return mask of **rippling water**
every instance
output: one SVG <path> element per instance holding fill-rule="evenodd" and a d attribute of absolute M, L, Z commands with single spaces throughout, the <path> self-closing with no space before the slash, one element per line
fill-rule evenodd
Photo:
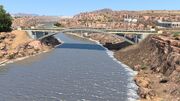
<path fill-rule="evenodd" d="M 64 43 L 52 51 L 47 53 L 46 53 L 20 61 L 0 67 L 0 101 L 123 101 L 131 100 L 138 97 L 133 93 L 135 88 L 131 84 L 131 79 L 133 75 L 126 69 L 120 64 L 115 61 L 108 55 L 106 50 L 102 47 L 94 42 L 72 36 L 70 35 L 60 34 L 56 36 L 64 42 Z"/>

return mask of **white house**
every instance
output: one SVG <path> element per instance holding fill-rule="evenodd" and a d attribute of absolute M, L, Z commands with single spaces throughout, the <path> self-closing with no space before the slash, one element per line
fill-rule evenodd
<path fill-rule="evenodd" d="M 159 20 L 157 22 L 157 26 L 161 28 L 180 28 L 180 22 L 167 22 Z"/>
<path fill-rule="evenodd" d="M 124 22 L 133 23 L 137 23 L 139 21 L 137 19 L 127 18 L 126 19 L 125 17 Z"/>

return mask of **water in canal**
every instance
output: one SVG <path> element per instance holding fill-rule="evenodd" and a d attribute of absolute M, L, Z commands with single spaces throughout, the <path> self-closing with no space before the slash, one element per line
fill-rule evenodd
<path fill-rule="evenodd" d="M 0 67 L 0 101 L 126 101 L 135 99 L 137 96 L 135 93 L 136 88 L 132 82 L 133 72 L 123 67 L 124 65 L 120 64 L 114 59 L 110 55 L 104 48 L 94 42 L 84 39 L 69 35 L 61 34 L 55 36 L 65 42 L 59 46 L 51 52 L 46 53 L 20 61 L 6 65 L 7 66 Z"/>

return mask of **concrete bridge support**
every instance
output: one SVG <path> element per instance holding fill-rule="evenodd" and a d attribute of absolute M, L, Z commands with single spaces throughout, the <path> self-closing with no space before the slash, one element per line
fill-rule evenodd
<path fill-rule="evenodd" d="M 148 34 L 135 34 L 134 37 L 135 43 L 138 43 L 150 35 Z"/>
<path fill-rule="evenodd" d="M 134 39 L 135 37 L 135 43 L 138 43 L 139 42 L 138 35 L 135 35 Z"/>
<path fill-rule="evenodd" d="M 33 31 L 27 30 L 29 31 L 26 31 L 31 38 L 34 39 L 38 39 L 44 36 L 49 34 L 49 32 L 39 31 Z"/>

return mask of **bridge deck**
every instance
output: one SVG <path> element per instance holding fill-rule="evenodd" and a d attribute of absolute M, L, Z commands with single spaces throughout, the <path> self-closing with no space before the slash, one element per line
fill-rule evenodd
<path fill-rule="evenodd" d="M 124 30 L 118 29 L 89 29 L 81 28 L 83 29 L 79 28 L 74 28 L 76 29 L 70 28 L 58 28 L 60 29 L 56 28 L 51 28 L 53 29 L 50 28 L 48 29 L 31 29 L 33 30 L 29 29 L 29 30 L 34 31 L 43 31 L 58 32 L 73 32 L 77 31 L 82 32 L 94 32 L 107 33 L 118 34 L 116 33 L 120 34 L 118 33 L 129 34 L 159 34 L 155 31 L 147 30 L 126 30 L 122 29 Z"/>

